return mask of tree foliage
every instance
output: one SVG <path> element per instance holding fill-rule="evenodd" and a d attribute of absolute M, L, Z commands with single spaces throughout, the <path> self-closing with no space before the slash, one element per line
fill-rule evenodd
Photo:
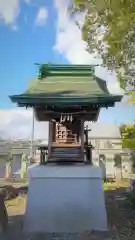
<path fill-rule="evenodd" d="M 85 12 L 85 17 L 83 26 L 80 26 L 82 31 L 82 37 L 85 42 L 87 42 L 88 50 L 90 53 L 97 52 L 102 57 L 104 65 L 111 69 L 115 69 L 118 75 L 120 82 L 121 87 L 127 90 L 131 90 L 135 89 L 135 72 L 134 68 L 135 60 L 135 0 L 72 0 L 72 4 L 70 7 L 70 12 L 72 16 L 79 12 Z"/>
<path fill-rule="evenodd" d="M 120 128 L 121 133 L 122 137 L 122 144 L 124 148 L 130 148 L 135 149 L 135 125 L 122 125 Z"/>

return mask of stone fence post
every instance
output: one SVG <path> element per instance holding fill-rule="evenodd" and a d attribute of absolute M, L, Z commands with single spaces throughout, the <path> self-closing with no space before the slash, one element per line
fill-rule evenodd
<path fill-rule="evenodd" d="M 20 175 L 21 179 L 24 179 L 26 177 L 27 173 L 27 169 L 28 157 L 26 154 L 22 154 L 21 162 L 21 166 Z"/>
<path fill-rule="evenodd" d="M 10 152 L 7 156 L 7 159 L 5 169 L 5 178 L 7 179 L 11 179 L 12 177 L 12 155 Z"/>

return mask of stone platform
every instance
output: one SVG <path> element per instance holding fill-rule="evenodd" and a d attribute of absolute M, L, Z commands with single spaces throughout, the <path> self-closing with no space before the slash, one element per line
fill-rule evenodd
<path fill-rule="evenodd" d="M 104 194 L 102 190 L 102 185 L 101 172 L 100 168 L 87 165 L 64 166 L 48 165 L 43 166 L 39 165 L 29 170 L 29 187 L 27 203 L 26 210 L 24 218 L 24 224 L 23 231 L 31 233 L 49 232 L 54 233 L 71 233 L 84 232 L 94 230 L 103 232 L 108 230 L 105 203 L 104 198 Z"/>

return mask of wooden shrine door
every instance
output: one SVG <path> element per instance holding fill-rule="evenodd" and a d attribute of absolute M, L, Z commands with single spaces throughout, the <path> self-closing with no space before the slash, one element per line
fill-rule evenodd
<path fill-rule="evenodd" d="M 55 133 L 56 135 L 55 140 L 56 144 L 63 145 L 71 145 L 69 144 L 75 145 L 80 144 L 80 121 L 77 121 L 77 120 L 73 122 L 67 122 L 61 123 L 57 122 L 56 125 Z"/>

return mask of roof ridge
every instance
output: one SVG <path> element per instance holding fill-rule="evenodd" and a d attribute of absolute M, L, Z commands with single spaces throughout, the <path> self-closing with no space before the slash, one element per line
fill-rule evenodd
<path fill-rule="evenodd" d="M 81 76 L 88 75 L 86 76 L 94 75 L 95 72 L 94 68 L 94 64 L 93 66 L 89 65 L 65 65 L 67 64 L 59 65 L 42 64 L 40 65 L 39 66 L 39 73 L 38 75 L 40 79 L 44 78 L 48 76 L 74 76 L 72 75 L 79 76 L 83 75 Z"/>
<path fill-rule="evenodd" d="M 40 66 L 44 66 L 50 68 L 65 68 L 63 67 L 74 68 L 76 67 L 81 68 L 79 67 L 86 68 L 91 68 L 89 67 L 94 68 L 95 66 L 99 66 L 97 65 L 91 64 L 93 65 L 87 64 L 49 64 L 51 63 L 45 64 L 47 63 L 43 64 L 45 63 L 41 64 L 40 63 L 36 65 Z"/>

